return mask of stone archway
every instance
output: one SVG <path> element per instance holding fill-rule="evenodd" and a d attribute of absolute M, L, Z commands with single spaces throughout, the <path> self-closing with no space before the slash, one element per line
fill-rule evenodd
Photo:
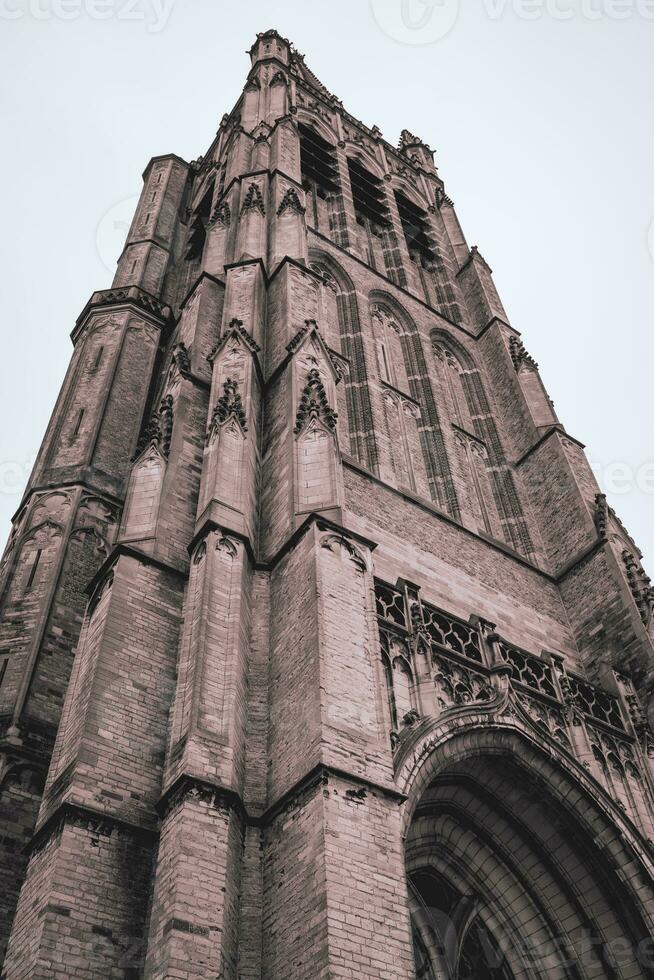
<path fill-rule="evenodd" d="M 540 745 L 516 724 L 486 716 L 484 729 L 458 721 L 419 735 L 398 775 L 408 792 L 405 831 L 405 856 L 417 975 L 422 980 L 638 980 L 651 975 L 654 967 L 652 858 L 647 843 L 589 775 L 566 758 L 556 759 L 550 745 Z"/>

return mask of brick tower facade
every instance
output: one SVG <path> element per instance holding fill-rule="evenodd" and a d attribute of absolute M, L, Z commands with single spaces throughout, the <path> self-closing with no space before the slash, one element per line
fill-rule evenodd
<path fill-rule="evenodd" d="M 397 149 L 349 114 L 286 40 L 272 30 L 256 37 L 246 87 L 204 157 L 189 164 L 173 154 L 152 159 L 112 288 L 94 293 L 74 327 L 72 360 L 0 567 L 0 922 L 4 978 L 246 980 L 513 978 L 642 978 L 654 968 L 654 742 L 646 711 L 654 680 L 652 593 L 637 547 L 599 491 L 580 444 L 559 423 L 533 360 L 506 316 L 484 258 L 467 245 L 428 146 L 405 130 Z"/>

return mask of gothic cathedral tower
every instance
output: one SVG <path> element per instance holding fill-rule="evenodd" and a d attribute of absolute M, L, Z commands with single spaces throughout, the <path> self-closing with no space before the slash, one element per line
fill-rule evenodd
<path fill-rule="evenodd" d="M 0 917 L 4 980 L 139 978 L 193 980 L 636 979 L 654 969 L 654 741 L 645 710 L 654 684 L 653 595 L 636 546 L 597 487 L 580 443 L 558 421 L 535 364 L 506 316 L 485 260 L 467 245 L 427 144 L 404 130 L 397 149 L 349 114 L 284 38 L 270 30 L 254 41 L 247 85 L 204 157 L 189 164 L 173 154 L 152 159 L 112 288 L 93 293 L 74 327 L 72 360 L 0 567 Z"/>

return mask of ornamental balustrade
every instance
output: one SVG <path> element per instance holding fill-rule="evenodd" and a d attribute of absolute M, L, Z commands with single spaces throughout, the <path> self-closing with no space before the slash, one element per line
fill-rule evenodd
<path fill-rule="evenodd" d="M 616 693 L 592 683 L 567 668 L 560 654 L 537 656 L 506 641 L 496 631 L 495 625 L 474 616 L 467 622 L 424 601 L 417 586 L 400 580 L 396 586 L 376 580 L 375 591 L 382 660 L 392 723 L 391 742 L 396 747 L 404 734 L 426 716 L 437 716 L 458 708 L 484 706 L 500 696 L 502 676 L 508 678 L 511 704 L 519 705 L 541 732 L 549 736 L 598 777 L 621 806 L 636 815 L 638 792 L 652 793 L 651 761 L 654 757 L 652 734 L 646 725 L 635 725 L 633 703 L 637 697 L 629 679 L 614 672 Z"/>

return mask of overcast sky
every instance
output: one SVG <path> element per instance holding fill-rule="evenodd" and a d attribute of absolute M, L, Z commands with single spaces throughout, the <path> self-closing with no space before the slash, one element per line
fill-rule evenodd
<path fill-rule="evenodd" d="M 173 152 L 190 161 L 206 150 L 222 116 L 238 99 L 250 61 L 245 54 L 257 32 L 274 26 L 296 44 L 315 73 L 352 113 L 395 143 L 405 127 L 437 149 L 437 162 L 470 244 L 477 244 L 492 268 L 509 317 L 537 362 L 567 431 L 587 444 L 589 455 L 609 498 L 654 570 L 654 459 L 651 422 L 652 308 L 654 273 L 654 142 L 652 131 L 654 0 L 465 0 L 390 0 L 298 0 L 222 2 L 215 0 L 0 0 L 0 56 L 3 151 L 0 164 L 4 203 L 0 238 L 4 341 L 0 372 L 0 536 L 5 539 L 70 357 L 69 331 L 93 289 L 108 287 L 141 184 L 141 174 L 150 156 Z"/>

